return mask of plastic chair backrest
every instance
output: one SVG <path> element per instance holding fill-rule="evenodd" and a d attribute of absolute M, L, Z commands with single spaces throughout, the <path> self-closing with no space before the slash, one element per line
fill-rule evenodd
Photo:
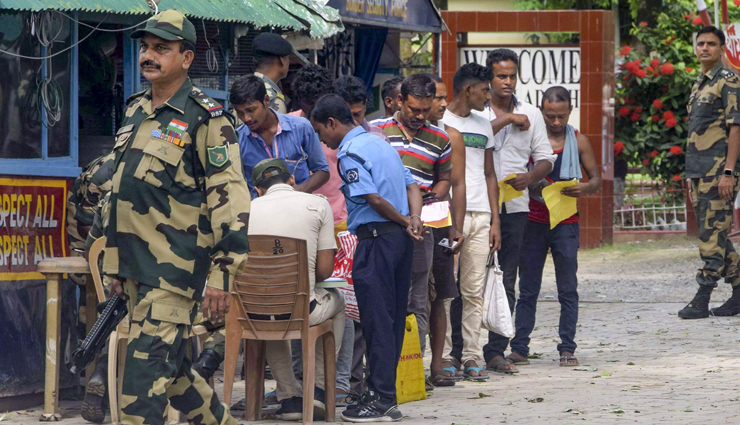
<path fill-rule="evenodd" d="M 231 295 L 239 313 L 238 319 L 251 339 L 268 340 L 276 340 L 298 338 L 303 334 L 308 335 L 310 298 L 309 289 L 307 245 L 305 240 L 278 236 L 262 235 L 249 235 L 250 252 L 244 270 L 235 277 Z"/>
<path fill-rule="evenodd" d="M 107 300 L 104 289 L 99 264 L 100 255 L 105 251 L 106 237 L 101 237 L 94 242 L 91 247 L 89 253 L 89 264 L 90 270 L 94 283 L 99 303 Z"/>

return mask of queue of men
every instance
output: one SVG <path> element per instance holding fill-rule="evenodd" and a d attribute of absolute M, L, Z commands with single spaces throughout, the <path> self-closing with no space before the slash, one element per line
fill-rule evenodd
<path fill-rule="evenodd" d="M 266 234 L 301 238 L 307 240 L 312 326 L 332 319 L 337 353 L 317 352 L 317 375 L 314 405 L 320 416 L 325 409 L 322 356 L 337 356 L 337 403 L 346 407 L 341 416 L 349 422 L 396 421 L 402 418 L 396 399 L 396 372 L 402 347 L 407 313 L 416 315 L 422 352 L 429 334 L 432 356 L 430 384 L 439 387 L 453 386 L 458 379 L 487 380 L 490 373 L 518 374 L 517 365 L 525 365 L 546 254 L 552 250 L 561 305 L 561 366 L 577 366 L 574 338 L 578 314 L 577 257 L 579 234 L 577 214 L 552 228 L 540 191 L 553 182 L 582 179 L 582 167 L 589 179 L 561 192 L 575 198 L 598 191 L 601 181 L 590 142 L 567 123 L 572 108 L 569 93 L 560 86 L 546 90 L 542 105 L 529 105 L 515 96 L 519 58 L 507 48 L 492 51 L 485 66 L 471 63 L 460 68 L 453 78 L 452 101 L 447 105 L 448 89 L 436 75 L 418 74 L 389 80 L 381 88 L 386 117 L 368 122 L 365 118 L 368 89 L 358 77 L 333 78 L 329 71 L 313 64 L 303 67 L 294 78 L 291 114 L 278 83 L 286 76 L 290 44 L 280 37 L 268 33 L 255 38 L 256 73 L 236 80 L 228 98 L 241 124 L 189 81 L 187 74 L 194 57 L 196 37 L 192 23 L 177 11 L 166 9 L 131 34 L 141 42 L 140 67 L 152 88 L 131 97 L 112 153 L 86 169 L 79 182 L 94 180 L 96 190 L 75 189 L 70 201 L 89 215 L 70 228 L 84 240 L 91 212 L 98 213 L 89 238 L 107 237 L 103 270 L 113 292 L 128 300 L 131 323 L 121 404 L 122 423 L 162 424 L 168 403 L 187 415 L 189 423 L 216 424 L 236 423 L 227 404 L 222 404 L 207 382 L 223 359 L 223 334 L 215 331 L 200 358 L 189 361 L 184 342 L 200 311 L 210 330 L 222 328 L 229 308 L 231 284 L 247 260 L 249 235 Z M 504 355 L 510 340 L 490 332 L 486 346 L 480 346 L 484 287 L 489 253 L 498 252 L 511 312 L 514 308 L 516 276 L 520 276 L 520 299 L 510 354 Z M 300 345 L 275 340 L 267 344 L 266 358 L 277 384 L 278 419 L 301 420 L 302 408 Z M 348 229 L 358 239 L 352 274 L 360 317 L 359 322 L 344 317 L 344 299 L 338 291 L 314 285 L 332 275 L 337 233 Z M 103 422 L 105 375 L 101 378 L 88 385 L 83 416 L 92 422 Z M 427 229 L 421 219 L 423 204 L 450 202 L 451 226 Z M 500 180 L 524 194 L 507 202 L 499 203 Z"/>

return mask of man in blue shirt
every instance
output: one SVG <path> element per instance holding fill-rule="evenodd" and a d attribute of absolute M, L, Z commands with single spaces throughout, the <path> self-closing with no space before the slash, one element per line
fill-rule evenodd
<path fill-rule="evenodd" d="M 421 195 L 418 186 L 394 149 L 379 137 L 368 134 L 362 127 L 355 124 L 349 107 L 341 96 L 330 94 L 321 98 L 311 112 L 311 122 L 322 142 L 331 149 L 338 149 L 338 172 L 343 181 L 342 190 L 346 198 L 348 213 L 347 228 L 358 237 L 352 273 L 362 329 L 366 340 L 369 375 L 367 379 L 367 390 L 359 404 L 351 406 L 342 413 L 342 418 L 348 422 L 397 421 L 403 417 L 397 406 L 396 393 L 396 372 L 403 343 L 413 252 L 413 240 L 423 240 L 420 214 L 422 206 Z"/>
<path fill-rule="evenodd" d="M 285 162 L 296 183 L 295 190 L 303 192 L 311 193 L 327 182 L 329 178 L 328 165 L 317 136 L 307 119 L 278 113 L 270 109 L 270 103 L 263 80 L 253 75 L 236 80 L 232 87 L 229 100 L 233 106 L 239 119 L 245 123 L 237 129 L 244 171 L 252 197 L 258 197 L 251 178 L 253 167 L 264 158 L 279 158 Z"/>

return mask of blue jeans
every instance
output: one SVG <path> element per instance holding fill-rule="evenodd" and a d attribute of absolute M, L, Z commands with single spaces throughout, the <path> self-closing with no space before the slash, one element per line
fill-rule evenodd
<path fill-rule="evenodd" d="M 350 388 L 350 380 L 354 340 L 354 320 L 346 318 L 345 321 L 345 325 L 343 337 L 337 359 L 336 384 L 337 394 L 349 394 Z"/>
<path fill-rule="evenodd" d="M 552 251 L 560 308 L 559 334 L 562 342 L 556 346 L 559 352 L 574 352 L 577 346 L 574 340 L 578 318 L 578 306 L 579 298 L 577 290 L 577 254 L 579 246 L 579 223 L 561 224 L 551 230 L 549 224 L 528 222 L 526 228 L 519 266 L 519 298 L 516 304 L 515 327 L 515 335 L 511 342 L 511 351 L 526 357 L 529 353 L 530 336 L 535 324 L 536 306 L 541 287 L 543 270 L 548 251 Z"/>

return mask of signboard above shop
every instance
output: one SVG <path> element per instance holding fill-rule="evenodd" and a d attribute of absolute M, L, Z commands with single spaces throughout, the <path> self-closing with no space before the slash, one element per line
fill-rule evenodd
<path fill-rule="evenodd" d="M 539 107 L 541 103 L 544 91 L 553 86 L 562 86 L 570 92 L 573 109 L 569 123 L 578 129 L 580 122 L 580 110 L 581 94 L 580 85 L 581 69 L 580 46 L 555 46 L 533 45 L 524 47 L 495 46 L 476 46 L 462 47 L 458 49 L 458 65 L 462 65 L 474 62 L 485 66 L 487 57 L 489 52 L 498 48 L 507 48 L 512 50 L 519 56 L 519 67 L 516 91 L 517 98 L 523 101 Z"/>
<path fill-rule="evenodd" d="M 406 31 L 427 32 L 441 33 L 443 22 L 440 15 L 431 0 L 329 0 L 328 5 L 338 10 L 344 23 L 365 25 L 378 27 L 402 29 Z"/>

